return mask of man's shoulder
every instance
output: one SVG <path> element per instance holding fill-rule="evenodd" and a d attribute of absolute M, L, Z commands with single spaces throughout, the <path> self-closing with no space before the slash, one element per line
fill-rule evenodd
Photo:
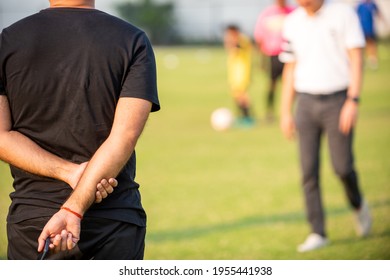
<path fill-rule="evenodd" d="M 106 28 L 110 28 L 116 31 L 115 33 L 118 31 L 129 31 L 134 34 L 135 33 L 145 33 L 140 28 L 129 22 L 123 19 L 113 15 L 100 10 L 95 9 L 91 11 L 94 15 L 95 21 L 97 25 L 97 27 L 102 26 Z"/>
<path fill-rule="evenodd" d="M 266 7 L 265 7 L 260 14 L 259 13 L 258 19 L 266 19 L 266 18 L 274 16 L 277 12 L 279 8 L 275 5 L 271 5 Z"/>
<path fill-rule="evenodd" d="M 261 18 L 270 17 L 268 16 L 273 16 L 287 12 L 288 13 L 295 9 L 294 8 L 293 6 L 287 6 L 287 7 L 283 9 L 276 5 L 271 5 L 264 8 L 264 10 L 260 13 L 259 17 Z"/>
<path fill-rule="evenodd" d="M 300 21 L 306 17 L 306 13 L 305 11 L 302 7 L 298 7 L 294 9 L 285 17 L 286 22 L 290 23 L 290 24 L 295 22 Z"/>
<path fill-rule="evenodd" d="M 37 13 L 33 14 L 18 20 L 5 28 L 3 29 L 6 30 L 11 30 L 19 28 L 23 28 L 24 26 L 28 26 L 38 18 L 40 17 L 40 13 Z"/>
<path fill-rule="evenodd" d="M 139 29 L 138 27 L 125 20 L 111 14 L 98 10 L 96 10 L 96 12 L 101 18 L 105 18 L 106 20 L 111 22 L 113 24 L 120 25 L 124 27 L 131 28 Z"/>
<path fill-rule="evenodd" d="M 342 14 L 347 13 L 354 12 L 354 10 L 352 6 L 346 3 L 342 2 L 327 2 L 325 7 L 328 12 L 331 13 L 337 13 L 335 14 L 342 13 Z"/>

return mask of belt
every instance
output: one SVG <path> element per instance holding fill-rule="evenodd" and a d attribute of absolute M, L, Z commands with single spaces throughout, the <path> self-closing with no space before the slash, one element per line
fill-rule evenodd
<path fill-rule="evenodd" d="M 347 93 L 347 89 L 343 89 L 345 90 L 342 90 L 334 92 L 327 94 L 315 94 L 303 92 L 297 92 L 297 94 L 306 96 L 312 98 L 324 100 L 322 99 L 328 99 L 338 97 L 342 95 L 345 95 L 345 97 Z"/>

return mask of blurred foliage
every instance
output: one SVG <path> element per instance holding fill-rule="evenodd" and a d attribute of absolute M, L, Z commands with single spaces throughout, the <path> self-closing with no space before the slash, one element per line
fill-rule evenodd
<path fill-rule="evenodd" d="M 174 7 L 174 3 L 156 3 L 152 0 L 140 0 L 138 1 L 130 1 L 122 3 L 116 5 L 116 8 L 121 18 L 131 23 L 144 30 L 148 35 L 153 44 L 168 45 L 178 43 L 180 40 L 179 36 L 175 29 Z"/>

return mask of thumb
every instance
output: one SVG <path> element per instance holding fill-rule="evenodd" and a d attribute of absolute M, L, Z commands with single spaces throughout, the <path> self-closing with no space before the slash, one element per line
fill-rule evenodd
<path fill-rule="evenodd" d="M 44 249 L 45 241 L 49 236 L 50 238 L 50 235 L 48 231 L 44 228 L 38 239 L 38 252 L 40 252 Z"/>

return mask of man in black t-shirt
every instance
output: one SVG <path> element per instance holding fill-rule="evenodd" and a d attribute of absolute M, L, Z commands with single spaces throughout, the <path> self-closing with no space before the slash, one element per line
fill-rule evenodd
<path fill-rule="evenodd" d="M 136 164 L 134 148 L 147 120 L 149 113 L 160 109 L 157 92 L 155 59 L 149 40 L 143 32 L 130 24 L 98 10 L 94 9 L 94 0 L 51 0 L 49 8 L 18 22 L 3 30 L 0 39 L 0 159 L 10 163 L 15 191 L 10 195 L 12 200 L 7 219 L 8 259 L 27 259 L 36 258 L 36 247 L 41 253 L 46 239 L 50 239 L 51 252 L 47 258 L 84 259 L 143 259 L 146 215 L 141 203 L 139 185 L 134 181 Z M 110 179 L 110 184 L 103 178 L 116 178 L 118 185 L 108 197 L 106 192 L 115 182 Z M 94 204 L 97 185 L 99 198 L 105 198 L 100 204 Z"/>

